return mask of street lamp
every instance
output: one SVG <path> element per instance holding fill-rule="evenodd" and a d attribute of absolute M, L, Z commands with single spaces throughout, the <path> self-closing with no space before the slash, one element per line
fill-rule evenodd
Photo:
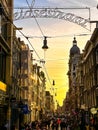
<path fill-rule="evenodd" d="M 47 42 L 47 37 L 45 35 L 44 39 L 42 49 L 47 50 L 48 49 Z"/>
<path fill-rule="evenodd" d="M 48 48 L 47 43 L 47 37 L 45 35 L 44 38 L 42 49 L 44 50 L 44 60 L 45 58 L 45 53 Z"/>
<path fill-rule="evenodd" d="M 55 84 L 55 80 L 53 80 L 53 85 L 52 83 L 53 87 Z"/>

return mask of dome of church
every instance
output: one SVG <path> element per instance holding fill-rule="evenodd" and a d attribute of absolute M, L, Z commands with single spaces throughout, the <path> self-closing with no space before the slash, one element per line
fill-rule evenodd
<path fill-rule="evenodd" d="M 77 47 L 77 42 L 75 37 L 74 37 L 72 49 L 71 47 L 70 51 L 70 55 L 80 54 L 80 50 L 78 46 Z"/>

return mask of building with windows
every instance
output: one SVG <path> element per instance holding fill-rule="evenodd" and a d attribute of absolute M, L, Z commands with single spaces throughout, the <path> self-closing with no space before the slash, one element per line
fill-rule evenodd
<path fill-rule="evenodd" d="M 98 30 L 97 25 L 91 37 L 87 42 L 82 53 L 80 55 L 78 47 L 77 49 L 77 54 L 79 55 L 70 55 L 74 53 L 71 53 L 72 49 L 73 50 L 71 47 L 70 53 L 69 66 L 68 76 L 69 80 L 69 90 L 67 94 L 66 99 L 64 103 L 64 110 L 68 112 L 69 114 L 74 109 L 79 110 L 74 112 L 80 112 L 80 114 L 82 109 L 84 113 L 82 116 L 86 123 L 90 123 L 90 117 L 95 115 L 96 119 L 97 122 L 98 120 L 98 116 L 97 118 L 98 112 L 98 76 Z"/>
<path fill-rule="evenodd" d="M 41 67 L 36 64 L 33 64 L 33 51 L 32 53 L 29 47 L 29 46 L 24 43 L 25 42 L 20 40 L 22 39 L 16 37 L 16 31 L 18 28 L 13 25 L 13 0 L 1 0 L 0 3 L 0 127 L 2 126 L 1 125 L 7 122 L 9 125 L 9 130 L 14 124 L 18 130 L 19 129 L 20 129 L 21 124 L 30 121 L 37 120 L 42 118 L 46 111 L 46 98 L 45 100 L 46 94 L 45 96 L 46 83 L 45 85 L 46 80 L 45 75 L 43 71 L 41 71 Z"/>
<path fill-rule="evenodd" d="M 82 104 L 84 104 L 86 109 L 88 110 L 94 107 L 94 108 L 98 107 L 98 97 L 97 93 L 98 93 L 97 89 L 98 85 L 98 68 L 97 64 L 98 56 L 98 34 L 97 36 L 98 32 L 98 28 L 96 27 L 90 39 L 90 41 L 89 39 L 84 49 L 83 54 L 82 60 L 83 70 L 83 83 L 84 85 L 82 94 L 83 98 L 81 100 Z"/>
<path fill-rule="evenodd" d="M 31 106 L 32 112 L 31 111 L 32 117 L 32 121 L 42 119 L 44 114 L 45 114 L 45 100 L 46 102 L 45 97 L 46 83 L 45 85 L 46 80 L 44 72 L 40 69 L 42 68 L 36 64 L 33 64 L 32 79 L 33 84 L 31 85 L 33 85 L 32 94 L 32 108 Z"/>
<path fill-rule="evenodd" d="M 6 119 L 10 122 L 10 106 L 6 104 L 9 104 L 9 99 L 7 102 L 5 101 L 6 95 L 10 96 L 9 93 L 11 89 L 11 84 L 12 68 L 11 70 L 12 66 L 12 51 L 11 53 L 12 48 L 13 36 L 12 38 L 13 34 L 13 27 L 12 23 L 13 17 L 13 0 L 1 0 L 0 3 L 0 124 L 1 126 L 3 122 L 4 124 Z"/>

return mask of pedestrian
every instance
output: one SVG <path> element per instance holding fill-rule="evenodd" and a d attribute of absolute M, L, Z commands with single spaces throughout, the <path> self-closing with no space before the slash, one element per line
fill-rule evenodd
<path fill-rule="evenodd" d="M 32 121 L 31 126 L 32 130 L 36 129 L 36 121 Z"/>
<path fill-rule="evenodd" d="M 94 128 L 95 120 L 93 116 L 91 116 L 90 121 L 90 129 L 93 130 Z"/>
<path fill-rule="evenodd" d="M 94 129 L 97 130 L 98 130 L 98 117 L 96 116 L 95 117 Z"/>
<path fill-rule="evenodd" d="M 53 129 L 57 128 L 57 123 L 56 119 L 53 119 L 52 128 L 52 130 L 55 130 Z"/>
<path fill-rule="evenodd" d="M 0 129 L 1 130 L 7 130 L 7 127 L 6 129 L 5 124 L 2 124 L 1 128 Z"/>
<path fill-rule="evenodd" d="M 66 126 L 66 123 L 64 119 L 62 119 L 60 124 L 61 130 L 65 130 Z"/>
<path fill-rule="evenodd" d="M 57 119 L 57 123 L 56 130 L 58 130 L 60 128 L 61 120 L 60 118 Z"/>
<path fill-rule="evenodd" d="M 11 130 L 15 130 L 16 129 L 14 123 L 11 127 Z"/>
<path fill-rule="evenodd" d="M 7 120 L 4 126 L 4 129 L 7 130 L 8 130 L 9 126 L 10 127 L 8 122 Z"/>

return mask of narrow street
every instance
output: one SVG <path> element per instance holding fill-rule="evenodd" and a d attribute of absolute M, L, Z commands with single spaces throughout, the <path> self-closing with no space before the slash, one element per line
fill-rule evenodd
<path fill-rule="evenodd" d="M 0 130 L 98 130 L 98 0 L 31 0 L 0 0 Z"/>

